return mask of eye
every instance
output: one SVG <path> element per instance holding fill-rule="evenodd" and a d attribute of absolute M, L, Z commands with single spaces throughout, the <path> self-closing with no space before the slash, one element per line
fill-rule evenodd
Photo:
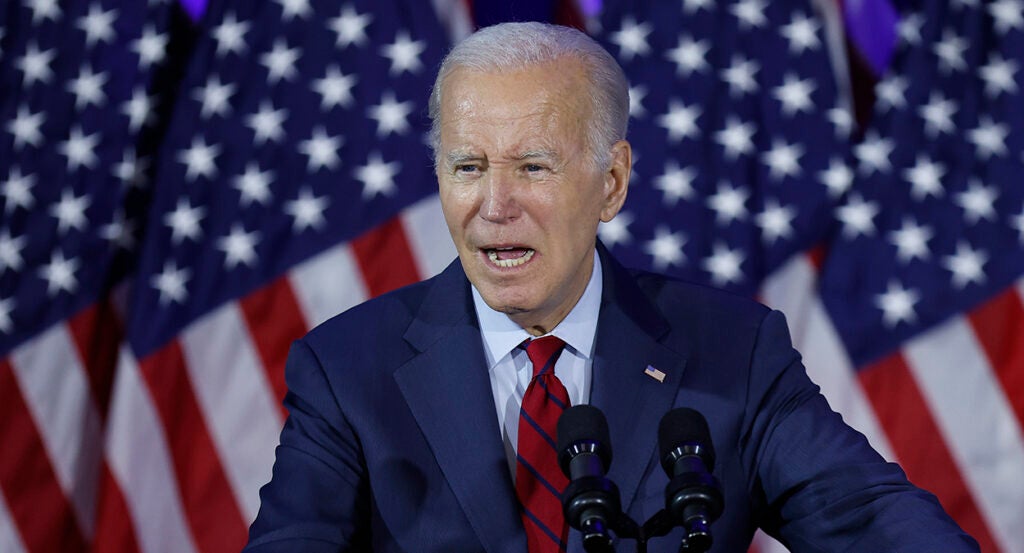
<path fill-rule="evenodd" d="M 526 164 L 523 169 L 527 172 L 532 173 L 539 172 L 545 170 L 545 167 L 537 164 Z"/>
<path fill-rule="evenodd" d="M 478 166 L 469 164 L 464 164 L 460 165 L 456 165 L 454 169 L 455 173 L 460 174 L 467 175 L 471 175 L 479 171 Z"/>

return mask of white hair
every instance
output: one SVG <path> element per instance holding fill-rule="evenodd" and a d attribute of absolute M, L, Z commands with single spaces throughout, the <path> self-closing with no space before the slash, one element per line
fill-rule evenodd
<path fill-rule="evenodd" d="M 430 96 L 429 113 L 431 120 L 430 143 L 437 159 L 440 136 L 440 108 L 444 81 L 455 69 L 461 67 L 476 71 L 489 72 L 516 70 L 565 58 L 579 60 L 590 89 L 583 92 L 592 98 L 592 116 L 586 126 L 586 145 L 597 167 L 604 168 L 610 164 L 610 149 L 615 142 L 625 138 L 629 115 L 628 83 L 621 68 L 612 56 L 597 42 L 582 32 L 572 28 L 536 22 L 515 22 L 495 25 L 481 29 L 455 46 L 442 62 Z"/>

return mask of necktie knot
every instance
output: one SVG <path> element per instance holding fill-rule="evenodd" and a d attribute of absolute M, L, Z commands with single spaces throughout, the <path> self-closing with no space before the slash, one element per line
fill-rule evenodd
<path fill-rule="evenodd" d="M 543 336 L 545 337 L 530 340 L 526 342 L 525 347 L 527 354 L 530 359 L 533 366 L 533 377 L 543 374 L 549 371 L 553 371 L 554 364 L 565 345 L 565 342 L 556 336 Z"/>

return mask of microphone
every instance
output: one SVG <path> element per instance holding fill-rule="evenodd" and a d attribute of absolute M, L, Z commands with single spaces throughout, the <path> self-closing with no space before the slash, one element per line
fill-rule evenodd
<path fill-rule="evenodd" d="M 612 459 L 608 427 L 605 417 L 599 409 L 589 405 L 578 405 L 567 408 L 560 417 L 557 426 L 559 461 L 561 469 L 570 481 L 562 495 L 563 511 L 568 524 L 582 533 L 584 549 L 590 553 L 613 552 L 609 528 L 615 528 L 621 515 L 620 497 L 617 487 L 605 476 Z"/>
<path fill-rule="evenodd" d="M 712 546 L 710 524 L 721 515 L 724 508 L 724 500 L 719 483 L 712 473 L 715 461 L 715 454 L 708 425 L 705 419 L 698 411 L 687 408 L 677 408 L 666 413 L 659 425 L 658 438 L 662 467 L 670 478 L 666 491 L 666 510 L 675 524 L 684 527 L 685 533 L 680 551 L 704 552 Z"/>

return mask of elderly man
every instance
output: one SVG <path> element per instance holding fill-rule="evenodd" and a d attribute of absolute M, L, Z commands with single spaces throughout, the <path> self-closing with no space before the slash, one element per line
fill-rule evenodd
<path fill-rule="evenodd" d="M 261 490 L 262 506 L 250 533 L 250 551 L 581 552 L 580 533 L 566 530 L 558 497 L 566 481 L 556 465 L 552 423 L 567 404 L 591 404 L 606 413 L 616 456 L 607 476 L 619 486 L 624 512 L 641 523 L 663 507 L 667 477 L 658 460 L 655 431 L 663 414 L 682 405 L 705 414 L 719 459 L 714 471 L 723 488 L 726 510 L 713 527 L 715 552 L 744 552 L 759 526 L 797 551 L 977 551 L 977 545 L 948 518 L 933 497 L 909 484 L 898 466 L 883 462 L 861 435 L 846 426 L 807 377 L 780 314 L 747 300 L 621 267 L 595 239 L 598 223 L 613 219 L 626 199 L 632 152 L 624 138 L 628 115 L 627 83 L 615 61 L 593 40 L 571 29 L 526 22 L 485 28 L 458 45 L 442 64 L 431 98 L 436 169 L 443 212 L 460 257 L 439 276 L 365 303 L 323 324 L 293 346 L 287 369 L 289 417 L 278 450 L 272 481 Z M 681 530 L 650 542 L 650 551 L 677 551 Z M 633 540 L 621 539 L 616 549 L 631 552 Z"/>

